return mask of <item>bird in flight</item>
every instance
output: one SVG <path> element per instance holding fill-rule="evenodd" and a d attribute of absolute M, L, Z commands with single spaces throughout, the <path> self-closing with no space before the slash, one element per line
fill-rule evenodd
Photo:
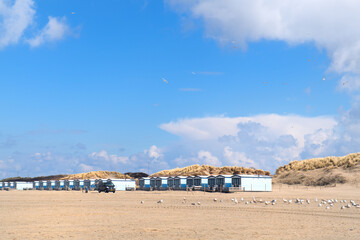
<path fill-rule="evenodd" d="M 326 80 L 324 76 L 322 79 L 324 82 Z"/>
<path fill-rule="evenodd" d="M 343 81 L 343 86 L 347 84 L 348 82 L 349 81 L 345 81 L 344 83 Z"/>
<path fill-rule="evenodd" d="M 76 12 L 71 12 L 72 15 L 76 14 L 74 13 Z"/>
<path fill-rule="evenodd" d="M 168 81 L 164 78 L 162 78 L 163 81 L 168 84 Z"/>

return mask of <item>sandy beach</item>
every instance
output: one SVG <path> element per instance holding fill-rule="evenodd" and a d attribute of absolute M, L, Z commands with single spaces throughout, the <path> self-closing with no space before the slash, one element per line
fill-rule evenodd
<path fill-rule="evenodd" d="M 275 185 L 272 192 L 247 192 L 227 194 L 223 193 L 186 192 L 182 191 L 156 191 L 150 192 L 138 191 L 132 192 L 100 193 L 94 192 L 84 193 L 77 191 L 0 191 L 0 225 L 1 239 L 265 239 L 360 239 L 360 208 L 339 209 L 344 203 L 336 203 L 329 210 L 318 206 L 314 199 L 339 199 L 353 200 L 360 204 L 360 188 L 345 185 L 334 187 L 296 187 L 284 185 Z M 254 198 L 270 201 L 277 198 L 276 205 L 266 205 L 262 203 L 245 204 L 246 201 L 250 201 Z M 296 198 L 310 199 L 310 204 L 294 204 Z M 282 198 L 294 200 L 292 204 L 284 203 Z M 232 198 L 239 200 L 239 204 L 233 203 Z M 163 198 L 163 204 L 156 203 Z M 200 205 L 191 205 L 200 201 Z M 244 202 L 240 201 L 243 196 Z M 215 197 L 218 201 L 214 202 Z"/>

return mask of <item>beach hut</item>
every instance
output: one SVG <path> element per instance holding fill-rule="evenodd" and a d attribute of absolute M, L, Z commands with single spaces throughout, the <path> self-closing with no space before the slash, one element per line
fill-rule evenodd
<path fill-rule="evenodd" d="M 33 184 L 33 189 L 35 190 L 39 190 L 40 184 L 40 182 L 38 181 L 34 181 Z"/>
<path fill-rule="evenodd" d="M 108 179 L 114 184 L 116 191 L 134 191 L 136 188 L 136 181 L 133 179 Z"/>
<path fill-rule="evenodd" d="M 74 181 L 73 190 L 81 190 L 81 182 L 80 181 L 82 180 L 77 179 L 75 180 Z"/>
<path fill-rule="evenodd" d="M 155 181 L 156 181 L 155 188 L 158 190 L 167 190 L 168 188 L 168 178 L 166 177 L 157 177 Z"/>
<path fill-rule="evenodd" d="M 192 189 L 194 185 L 194 177 L 192 176 L 188 176 L 186 179 L 186 184 L 187 188 L 188 188 Z"/>
<path fill-rule="evenodd" d="M 83 189 L 84 189 L 84 180 L 79 180 L 80 190 Z"/>
<path fill-rule="evenodd" d="M 47 190 L 47 184 L 48 186 L 47 182 L 48 181 L 40 181 L 40 190 Z"/>
<path fill-rule="evenodd" d="M 150 178 L 148 177 L 143 177 L 139 179 L 139 189 L 144 190 L 149 190 L 150 188 Z"/>
<path fill-rule="evenodd" d="M 174 189 L 179 190 L 186 190 L 186 185 L 187 187 L 186 183 L 187 177 L 185 176 L 176 176 L 174 179 Z"/>
<path fill-rule="evenodd" d="M 55 190 L 55 186 L 56 182 L 55 180 L 48 180 L 47 183 L 47 190 Z"/>
<path fill-rule="evenodd" d="M 208 186 L 207 190 L 211 191 L 215 191 L 216 187 L 216 183 L 215 179 L 216 181 L 216 176 L 208 176 Z"/>
<path fill-rule="evenodd" d="M 152 190 L 156 189 L 156 181 L 157 177 L 151 177 L 150 180 L 150 190 Z"/>
<path fill-rule="evenodd" d="M 65 180 L 56 180 L 55 183 L 55 190 L 64 190 L 65 188 Z"/>
<path fill-rule="evenodd" d="M 64 189 L 67 190 L 73 190 L 74 188 L 74 180 L 65 180 L 64 185 Z"/>
<path fill-rule="evenodd" d="M 4 190 L 8 190 L 9 188 L 9 183 L 7 182 L 3 182 L 3 188 Z"/>
<path fill-rule="evenodd" d="M 0 190 L 3 190 L 4 186 L 3 187 L 4 183 L 2 182 L 0 182 Z"/>
<path fill-rule="evenodd" d="M 232 175 L 219 175 L 217 176 L 216 177 L 216 183 L 217 191 L 224 192 L 228 192 L 230 187 L 232 187 Z"/>
<path fill-rule="evenodd" d="M 241 187 L 242 187 L 244 191 L 263 191 L 268 192 L 272 191 L 272 178 L 271 176 L 259 175 L 238 175 L 241 179 Z"/>
<path fill-rule="evenodd" d="M 85 180 L 84 181 L 84 188 L 88 188 L 87 189 L 92 191 L 95 190 L 95 183 L 96 179 L 87 179 Z"/>
<path fill-rule="evenodd" d="M 194 179 L 194 187 L 195 189 L 199 189 L 203 190 L 208 188 L 208 176 L 195 176 Z"/>
<path fill-rule="evenodd" d="M 232 187 L 241 187 L 241 176 L 237 174 L 235 175 L 233 175 L 232 178 Z"/>
<path fill-rule="evenodd" d="M 168 177 L 167 183 L 168 185 L 168 189 L 174 189 L 174 177 Z"/>
<path fill-rule="evenodd" d="M 9 189 L 16 189 L 16 183 L 14 182 L 9 182 Z"/>
<path fill-rule="evenodd" d="M 33 187 L 33 183 L 31 182 L 15 182 L 15 189 L 18 190 L 31 190 Z"/>

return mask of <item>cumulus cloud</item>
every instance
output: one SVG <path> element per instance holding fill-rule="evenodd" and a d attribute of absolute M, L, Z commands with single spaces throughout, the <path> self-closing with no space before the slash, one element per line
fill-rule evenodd
<path fill-rule="evenodd" d="M 150 149 L 144 151 L 148 156 L 148 157 L 156 160 L 160 158 L 162 156 L 161 151 L 157 146 L 153 145 L 149 148 Z"/>
<path fill-rule="evenodd" d="M 48 23 L 40 30 L 36 36 L 32 37 L 37 30 L 37 29 L 32 26 L 36 26 L 35 21 L 35 17 L 36 13 L 34 1 L 32 0 L 4 0 L 0 2 L 0 49 L 8 46 L 12 44 L 16 44 L 23 41 L 27 43 L 32 47 L 37 47 L 46 42 L 51 42 L 63 39 L 68 32 L 69 28 L 65 21 L 65 18 L 49 17 Z"/>
<path fill-rule="evenodd" d="M 0 1 L 0 49 L 5 47 L 9 45 L 18 43 L 24 32 L 33 22 L 34 16 L 35 16 L 34 3 L 32 0 L 18 0 L 12 1 L 7 0 L 3 1 Z"/>
<path fill-rule="evenodd" d="M 87 172 L 94 171 L 94 167 L 89 165 L 87 165 L 83 163 L 79 164 L 79 169 L 83 172 Z"/>
<path fill-rule="evenodd" d="M 247 157 L 245 153 L 233 151 L 231 147 L 227 146 L 224 149 L 224 156 L 232 166 L 236 166 L 253 167 L 257 167 L 258 164 L 257 164 L 251 159 Z"/>
<path fill-rule="evenodd" d="M 170 151 L 176 152 L 179 156 L 175 160 L 174 164 L 183 166 L 187 164 L 202 164 L 211 162 L 218 165 L 233 165 L 249 167 L 260 167 L 269 170 L 274 170 L 280 164 L 299 159 L 308 149 L 308 144 L 325 144 L 332 136 L 335 128 L 338 124 L 336 120 L 331 117 L 306 117 L 291 115 L 266 114 L 246 117 L 211 117 L 191 119 L 181 119 L 177 121 L 160 125 L 161 128 L 170 133 L 180 136 L 180 146 L 174 146 Z"/>
<path fill-rule="evenodd" d="M 159 127 L 167 132 L 186 138 L 194 140 L 216 140 L 221 137 L 226 136 L 236 136 L 238 132 L 238 124 L 252 122 L 261 124 L 261 126 L 268 128 L 267 136 L 278 136 L 288 134 L 293 135 L 303 147 L 304 143 L 304 135 L 311 133 L 320 128 L 328 129 L 333 127 L 337 122 L 331 117 L 322 116 L 318 117 L 305 117 L 293 115 L 263 114 L 249 117 L 210 117 L 186 119 L 181 119 L 162 124 Z"/>
<path fill-rule="evenodd" d="M 201 163 L 204 164 L 216 166 L 221 166 L 222 164 L 217 157 L 212 155 L 209 151 L 204 151 L 202 150 L 198 152 L 198 158 Z"/>
<path fill-rule="evenodd" d="M 245 49 L 248 42 L 253 42 L 264 40 L 284 41 L 291 45 L 296 45 L 306 43 L 314 43 L 318 48 L 326 50 L 331 62 L 330 69 L 335 72 L 352 75 L 356 74 L 357 78 L 352 78 L 353 81 L 349 81 L 349 87 L 353 84 L 356 86 L 360 85 L 360 33 L 360 28 L 357 26 L 360 21 L 360 2 L 355 0 L 347 0 L 343 1 L 331 0 L 323 0 L 313 1 L 309 0 L 295 1 L 288 1 L 276 0 L 272 1 L 262 0 L 254 0 L 250 1 L 244 0 L 190 0 L 186 1 L 180 0 L 166 0 L 167 3 L 180 13 L 191 18 L 202 20 L 204 24 L 206 35 L 224 44 L 232 42 L 240 46 Z"/>
<path fill-rule="evenodd" d="M 125 156 L 118 156 L 114 154 L 108 154 L 106 150 L 102 150 L 99 152 L 94 152 L 88 155 L 93 159 L 98 160 L 103 160 L 111 162 L 113 164 L 120 164 L 118 163 L 125 164 L 129 159 L 129 157 Z"/>
<path fill-rule="evenodd" d="M 37 47 L 41 45 L 46 42 L 51 42 L 63 39 L 68 32 L 69 30 L 68 26 L 67 26 L 65 17 L 61 18 L 57 18 L 53 17 L 50 16 L 47 24 L 40 32 L 37 36 L 28 40 L 27 41 L 31 47 Z"/>

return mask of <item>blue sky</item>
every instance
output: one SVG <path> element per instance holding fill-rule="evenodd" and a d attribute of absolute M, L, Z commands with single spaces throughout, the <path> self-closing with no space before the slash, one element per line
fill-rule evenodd
<path fill-rule="evenodd" d="M 357 151 L 360 135 L 358 100 L 360 84 L 359 75 L 360 32 L 356 24 L 360 5 L 355 1 L 329 1 L 291 3 L 257 0 L 250 3 L 246 1 L 179 1 L 175 0 L 157 1 L 136 0 L 116 1 L 67 1 L 3 0 L 0 4 L 0 89 L 0 177 L 27 176 L 81 172 L 93 170 L 139 171 L 152 172 L 166 168 L 181 167 L 192 164 L 234 165 L 260 168 L 273 171 L 279 166 L 293 160 L 332 155 L 343 155 Z"/>

